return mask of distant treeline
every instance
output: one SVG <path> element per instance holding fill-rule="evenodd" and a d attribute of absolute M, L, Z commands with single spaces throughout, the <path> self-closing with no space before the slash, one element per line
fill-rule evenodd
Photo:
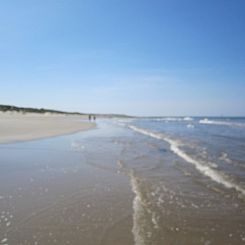
<path fill-rule="evenodd" d="M 8 105 L 0 105 L 0 111 L 6 112 L 10 111 L 11 112 L 30 113 L 49 113 L 66 114 L 71 114 L 84 115 L 83 113 L 73 112 L 67 112 L 55 110 L 48 109 L 42 108 L 38 108 L 20 107 Z"/>
<path fill-rule="evenodd" d="M 0 105 L 0 111 L 5 112 L 10 112 L 29 113 L 42 113 L 40 114 L 49 113 L 63 114 L 76 115 L 88 115 L 88 113 L 72 112 L 67 112 L 56 110 L 41 108 L 34 108 L 24 107 L 20 107 L 9 105 Z M 127 118 L 131 118 L 130 116 L 118 114 L 98 114 L 90 113 L 90 115 L 94 116 L 111 118 L 114 117 Z"/>

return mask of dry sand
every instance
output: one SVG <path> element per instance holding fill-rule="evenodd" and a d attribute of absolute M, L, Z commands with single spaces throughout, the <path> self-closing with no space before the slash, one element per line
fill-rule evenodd
<path fill-rule="evenodd" d="M 30 140 L 43 138 L 65 134 L 73 133 L 78 131 L 87 130 L 95 127 L 95 123 L 88 122 L 85 116 L 72 115 L 46 114 L 41 114 L 29 113 L 25 114 L 21 113 L 6 113 L 0 112 L 0 143 L 8 143 L 13 142 Z"/>

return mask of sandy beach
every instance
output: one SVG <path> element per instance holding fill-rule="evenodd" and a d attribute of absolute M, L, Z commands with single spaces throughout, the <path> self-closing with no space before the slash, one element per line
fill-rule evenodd
<path fill-rule="evenodd" d="M 31 140 L 38 139 L 60 135 L 67 134 L 90 129 L 95 127 L 95 123 L 87 122 L 87 118 L 86 116 L 55 114 L 50 114 L 25 113 L 27 114 L 19 113 L 6 113 L 0 112 L 0 143 L 9 143 L 13 142 Z"/>

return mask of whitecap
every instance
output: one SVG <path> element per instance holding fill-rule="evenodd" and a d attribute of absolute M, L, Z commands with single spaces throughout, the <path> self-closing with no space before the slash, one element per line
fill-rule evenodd
<path fill-rule="evenodd" d="M 213 120 L 207 119 L 209 118 L 205 118 L 198 121 L 200 122 L 198 123 L 202 124 L 217 125 L 225 126 L 236 127 L 245 127 L 245 124 L 243 123 L 232 122 L 228 121 Z"/>
<path fill-rule="evenodd" d="M 187 121 L 193 121 L 193 118 L 189 117 L 186 117 L 182 120 Z"/>

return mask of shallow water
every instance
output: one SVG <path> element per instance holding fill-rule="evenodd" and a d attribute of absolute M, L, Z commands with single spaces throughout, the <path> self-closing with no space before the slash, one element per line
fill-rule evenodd
<path fill-rule="evenodd" d="M 245 136 L 244 119 L 196 118 L 158 118 L 154 119 L 99 121 L 97 129 L 71 135 L 23 143 L 0 145 L 0 244 L 65 244 L 106 245 L 115 244 L 130 245 L 199 244 L 243 244 L 245 240 L 245 200 L 244 196 L 245 170 Z"/>
<path fill-rule="evenodd" d="M 141 156 L 142 160 L 141 164 L 136 163 L 134 167 L 137 180 L 136 196 L 140 197 L 137 201 L 141 215 L 148 224 L 144 226 L 142 220 L 138 219 L 140 228 L 137 233 L 140 240 L 139 244 L 241 244 L 245 242 L 245 211 L 244 207 L 245 193 L 245 119 L 215 118 L 210 119 L 192 118 L 159 118 L 155 119 L 136 120 L 124 123 L 124 125 L 143 137 L 141 143 L 150 145 L 141 147 L 145 156 Z M 150 230 L 149 237 L 145 234 Z M 148 156 L 149 160 L 145 161 Z"/>

